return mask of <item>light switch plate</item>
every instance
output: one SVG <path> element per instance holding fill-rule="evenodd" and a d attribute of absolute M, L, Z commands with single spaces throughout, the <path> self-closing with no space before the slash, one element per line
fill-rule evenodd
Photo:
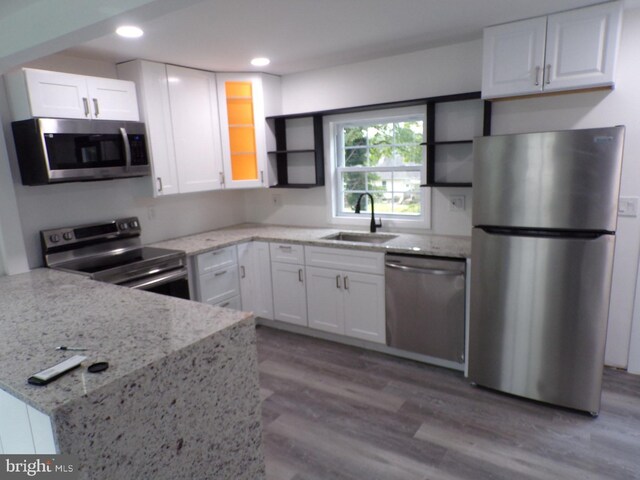
<path fill-rule="evenodd" d="M 639 197 L 620 197 L 618 207 L 618 216 L 634 217 L 638 217 L 638 205 Z"/>

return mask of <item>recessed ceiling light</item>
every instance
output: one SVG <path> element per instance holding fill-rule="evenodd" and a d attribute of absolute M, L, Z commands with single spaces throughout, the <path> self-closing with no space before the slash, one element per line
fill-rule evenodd
<path fill-rule="evenodd" d="M 121 36 L 127 38 L 137 38 L 143 36 L 143 30 L 137 26 L 129 25 L 121 26 L 116 29 L 116 33 Z"/>
<path fill-rule="evenodd" d="M 267 58 L 263 57 L 256 57 L 258 58 L 254 58 L 250 61 L 251 65 L 259 67 L 268 65 L 271 61 Z"/>

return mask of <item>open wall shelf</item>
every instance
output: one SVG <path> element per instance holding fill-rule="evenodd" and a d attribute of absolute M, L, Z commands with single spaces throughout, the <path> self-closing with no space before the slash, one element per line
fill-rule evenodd
<path fill-rule="evenodd" d="M 473 137 L 491 135 L 491 102 L 480 100 L 480 92 L 459 97 L 454 95 L 426 102 L 427 110 L 427 141 L 422 144 L 426 147 L 426 183 L 421 186 L 430 187 L 472 187 L 473 153 L 472 149 Z"/>
<path fill-rule="evenodd" d="M 277 183 L 270 188 L 310 188 L 324 185 L 324 155 L 323 116 L 370 111 L 421 105 L 426 105 L 427 127 L 427 139 L 422 145 L 426 148 L 426 182 L 422 187 L 471 187 L 473 164 L 472 144 L 474 136 L 486 136 L 491 134 L 491 102 L 482 100 L 480 91 L 459 94 L 367 105 L 337 109 L 268 117 L 267 121 L 275 139 L 275 148 L 268 152 L 273 167 L 276 171 Z"/>
<path fill-rule="evenodd" d="M 324 185 L 324 146 L 322 122 L 322 116 L 317 114 L 309 115 L 283 115 L 266 118 L 275 137 L 275 150 L 267 151 L 270 157 L 275 157 L 277 183 L 270 188 L 311 188 Z M 300 145 L 308 148 L 298 148 Z"/>

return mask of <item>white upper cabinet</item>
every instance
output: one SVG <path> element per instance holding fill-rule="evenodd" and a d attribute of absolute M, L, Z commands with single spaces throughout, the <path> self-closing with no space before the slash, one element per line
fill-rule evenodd
<path fill-rule="evenodd" d="M 615 2 L 557 14 L 549 16 L 547 28 L 547 40 L 545 70 L 545 91 L 556 91 L 587 87 L 610 86 L 614 84 L 614 74 L 622 21 L 622 4 Z"/>
<path fill-rule="evenodd" d="M 179 192 L 184 193 L 221 189 L 222 169 L 220 142 L 220 129 L 217 112 L 218 107 L 215 74 L 203 71 L 167 65 L 167 72 L 171 117 L 178 176 Z"/>
<path fill-rule="evenodd" d="M 482 98 L 505 97 L 568 90 L 612 86 L 614 82 L 614 73 L 622 21 L 622 2 L 612 2 L 541 17 L 485 28 L 484 33 Z"/>
<path fill-rule="evenodd" d="M 146 61 L 136 60 L 117 65 L 119 77 L 136 81 L 140 95 L 140 107 L 146 127 L 154 177 L 154 195 L 159 196 L 208 190 L 221 189 L 222 164 L 217 107 L 217 93 L 214 74 L 207 72 Z"/>
<path fill-rule="evenodd" d="M 264 104 L 262 77 L 258 74 L 222 74 L 217 74 L 217 81 L 223 157 L 225 176 L 225 188 L 247 188 L 268 187 L 268 181 L 266 177 L 267 157 Z"/>
<path fill-rule="evenodd" d="M 546 23 L 546 17 L 531 19 L 487 28 L 484 30 L 483 49 L 483 73 L 482 94 L 483 98 L 537 93 L 542 91 L 542 69 L 544 62 L 544 58 Z"/>
<path fill-rule="evenodd" d="M 32 117 L 69 118 L 82 119 L 138 121 L 139 116 L 135 85 L 133 82 L 115 79 L 86 76 L 26 68 L 7 77 L 7 87 L 14 120 L 19 120 Z"/>

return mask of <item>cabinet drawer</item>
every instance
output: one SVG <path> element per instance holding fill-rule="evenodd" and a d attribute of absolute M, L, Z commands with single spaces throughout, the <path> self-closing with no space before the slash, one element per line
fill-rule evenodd
<path fill-rule="evenodd" d="M 384 253 L 367 251 L 354 249 L 343 249 L 309 246 L 305 250 L 305 255 L 306 265 L 327 268 L 333 268 L 346 271 L 377 274 L 384 275 Z"/>
<path fill-rule="evenodd" d="M 200 299 L 203 303 L 207 303 L 213 305 L 217 304 L 240 294 L 238 278 L 238 268 L 235 264 L 228 268 L 224 268 L 203 274 L 199 276 Z"/>
<path fill-rule="evenodd" d="M 198 255 L 196 259 L 198 274 L 201 275 L 205 273 L 225 267 L 228 267 L 237 263 L 236 245 L 231 246 L 215 250 Z"/>
<path fill-rule="evenodd" d="M 270 243 L 270 254 L 272 262 L 277 262 L 297 264 L 304 264 L 304 250 L 303 245 L 275 243 Z"/>
<path fill-rule="evenodd" d="M 223 308 L 226 308 L 234 310 L 241 310 L 241 305 L 240 296 L 236 296 L 229 299 L 224 300 L 214 305 L 215 306 Z"/>

